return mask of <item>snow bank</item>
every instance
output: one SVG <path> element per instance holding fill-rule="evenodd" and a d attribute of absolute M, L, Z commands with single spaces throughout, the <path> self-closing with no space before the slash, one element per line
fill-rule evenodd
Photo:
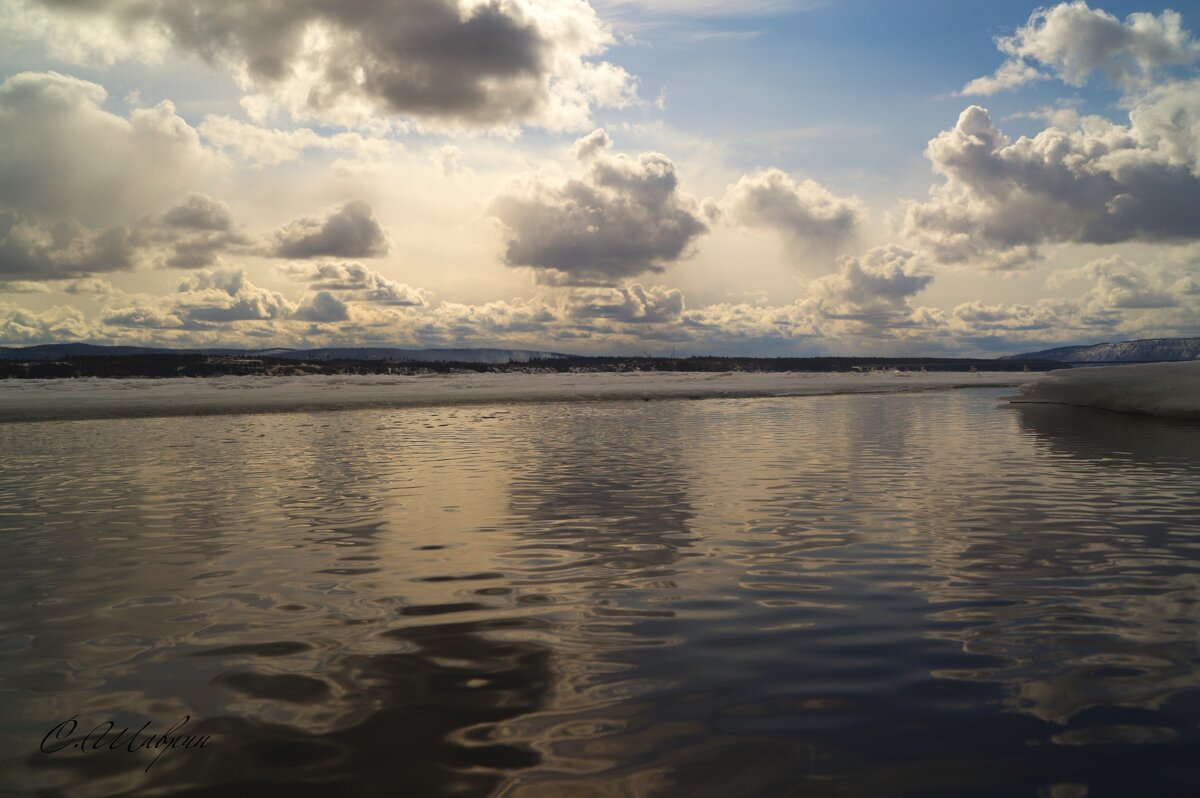
<path fill-rule="evenodd" d="M 1050 403 L 1100 408 L 1115 411 L 1181 418 L 1200 418 L 1200 361 L 1105 367 L 1092 367 L 1055 371 L 1042 379 L 1021 387 L 1019 396 L 1009 398 L 1018 403 Z"/>
<path fill-rule="evenodd" d="M 538 402 L 771 397 L 880 392 L 904 392 L 987 386 L 1016 386 L 1040 375 L 1019 373 L 773 373 L 769 374 L 632 372 L 628 373 L 535 374 L 514 373 L 418 376 L 365 375 L 361 376 L 227 377 L 196 379 L 114 379 L 0 380 L 0 421 L 138 417 L 327 410 L 359 408 Z"/>

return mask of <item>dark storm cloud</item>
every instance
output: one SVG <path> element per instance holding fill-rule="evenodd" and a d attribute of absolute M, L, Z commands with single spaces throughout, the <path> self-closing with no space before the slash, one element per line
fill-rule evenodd
<path fill-rule="evenodd" d="M 347 102 L 360 100 L 380 112 L 484 126 L 536 121 L 552 108 L 556 83 L 596 90 L 590 100 L 607 101 L 600 78 L 618 78 L 617 95 L 629 91 L 632 82 L 624 72 L 607 64 L 593 64 L 583 60 L 602 52 L 612 39 L 610 33 L 586 2 L 564 2 L 548 5 L 520 0 L 461 3 L 456 0 L 291 0 L 287 2 L 200 2 L 196 0 L 43 0 L 36 4 L 76 19 L 100 14 L 130 31 L 149 31 L 213 63 L 230 65 L 255 90 L 280 90 L 291 95 L 292 110 L 320 116 Z"/>

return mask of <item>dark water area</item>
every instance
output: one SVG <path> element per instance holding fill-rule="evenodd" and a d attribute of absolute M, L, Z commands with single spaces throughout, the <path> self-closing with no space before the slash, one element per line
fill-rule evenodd
<path fill-rule="evenodd" d="M 523 405 L 0 425 L 0 790 L 10 795 L 367 796 L 1200 796 L 1200 425 L 1065 407 L 1001 405 L 1006 388 L 907 395 Z M 140 734 L 187 734 L 204 747 L 126 745 Z"/>

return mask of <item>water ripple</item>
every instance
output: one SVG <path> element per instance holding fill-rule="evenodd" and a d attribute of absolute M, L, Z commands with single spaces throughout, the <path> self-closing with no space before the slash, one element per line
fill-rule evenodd
<path fill-rule="evenodd" d="M 1036 795 L 1200 794 L 1200 498 L 1200 425 L 1049 406 L 997 407 L 998 390 L 938 394 L 400 409 L 289 415 L 61 422 L 0 425 L 0 554 L 7 568 L 0 590 L 0 780 L 18 792 L 48 795 L 490 795 Z M 46 731 L 69 717 L 162 729 L 185 714 L 213 743 L 203 751 L 173 751 L 147 772 L 144 751 L 37 752 Z"/>

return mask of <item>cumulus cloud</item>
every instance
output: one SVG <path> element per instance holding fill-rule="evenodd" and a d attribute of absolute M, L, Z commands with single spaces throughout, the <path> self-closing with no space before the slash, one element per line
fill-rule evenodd
<path fill-rule="evenodd" d="M 904 231 L 917 246 L 928 249 L 940 262 L 971 264 L 998 270 L 1024 269 L 1039 257 L 1038 246 L 1045 243 L 1181 242 L 1200 238 L 1200 170 L 1191 141 L 1196 134 L 1195 120 L 1186 105 L 1172 118 L 1168 111 L 1185 92 L 1156 94 L 1150 106 L 1134 106 L 1130 126 L 1117 125 L 1097 117 L 1082 117 L 1071 131 L 1050 127 L 1031 138 L 1011 140 L 998 129 L 985 109 L 974 105 L 963 111 L 953 129 L 943 132 L 930 142 L 925 154 L 947 182 L 931 190 L 931 201 L 908 205 Z"/>
<path fill-rule="evenodd" d="M 622 288 L 583 289 L 576 292 L 571 296 L 570 316 L 580 320 L 601 319 L 633 324 L 648 324 L 674 322 L 681 317 L 685 309 L 684 296 L 680 290 L 657 286 L 648 289 L 635 283 Z"/>
<path fill-rule="evenodd" d="M 233 220 L 227 205 L 202 194 L 191 194 L 183 201 L 162 214 L 162 223 L 170 227 L 201 231 L 222 232 L 232 230 Z"/>
<path fill-rule="evenodd" d="M 296 319 L 318 323 L 330 323 L 344 321 L 350 318 L 348 305 L 328 291 L 319 291 L 305 298 L 292 316 Z"/>
<path fill-rule="evenodd" d="M 130 269 L 136 264 L 136 252 L 128 227 L 118 225 L 99 231 L 89 230 L 73 220 L 67 219 L 51 225 L 43 225 L 24 220 L 14 212 L 0 209 L 0 278 L 66 279 L 98 273 Z"/>
<path fill-rule="evenodd" d="M 811 179 L 798 182 L 779 169 L 765 169 L 743 177 L 727 192 L 726 205 L 733 218 L 748 227 L 767 227 L 783 233 L 794 244 L 806 250 L 830 253 L 856 238 L 865 218 L 865 206 L 856 196 L 839 197 Z"/>
<path fill-rule="evenodd" d="M 164 297 L 131 297 L 127 304 L 114 308 L 106 308 L 102 314 L 102 323 L 112 327 L 189 330 L 213 329 L 240 322 L 278 321 L 288 318 L 295 312 L 297 306 L 278 293 L 255 285 L 249 281 L 243 269 L 207 269 L 192 274 L 180 281 L 177 294 Z"/>
<path fill-rule="evenodd" d="M 958 305 L 950 312 L 949 325 L 957 335 L 967 340 L 980 341 L 992 340 L 1001 343 L 1043 340 L 1045 336 L 1068 336 L 1074 333 L 1094 332 L 1098 329 L 1111 325 L 1113 320 L 1088 325 L 1081 319 L 1078 307 L 1075 303 L 1064 300 L 1049 299 L 1030 304 L 990 304 L 977 300 Z"/>
<path fill-rule="evenodd" d="M 1008 349 L 1035 344 L 1053 345 L 1103 336 L 1112 340 L 1197 334 L 1200 329 L 1200 295 L 1192 281 L 1191 270 L 1168 258 L 1144 266 L 1115 255 L 1090 262 L 1081 267 L 1054 272 L 1047 281 L 1047 289 L 1069 295 L 1027 303 L 991 304 L 978 300 L 960 304 L 949 315 L 948 328 L 962 345 L 978 345 L 988 349 Z M 1072 286 L 1085 285 L 1081 293 Z"/>
<path fill-rule="evenodd" d="M 1085 279 L 1093 285 L 1083 297 L 1083 305 L 1098 310 L 1112 309 L 1133 310 L 1168 308 L 1180 305 L 1180 295 L 1186 293 L 1187 284 L 1178 286 L 1181 290 L 1178 294 L 1173 290 L 1174 286 L 1142 267 L 1120 256 L 1116 255 L 1092 261 L 1077 269 L 1060 271 L 1053 274 L 1048 283 L 1050 287 L 1059 287 L 1073 279 Z"/>
<path fill-rule="evenodd" d="M 1194 175 L 1200 177 L 1200 80 L 1170 82 L 1158 86 L 1139 96 L 1130 109 L 1131 130 L 1150 147 L 1157 151 L 1168 163 L 1190 169 Z"/>
<path fill-rule="evenodd" d="M 142 295 L 121 297 L 120 304 L 103 309 L 101 320 L 106 327 L 192 333 L 201 336 L 226 333 L 226 341 L 250 334 L 277 341 L 288 340 L 299 326 L 332 325 L 354 321 L 358 326 L 343 333 L 352 336 L 375 324 L 393 324 L 400 318 L 391 308 L 423 308 L 428 302 L 428 293 L 389 281 L 359 264 L 294 264 L 280 269 L 284 274 L 305 283 L 307 291 L 297 303 L 275 291 L 253 284 L 243 269 L 212 268 L 195 271 L 181 280 L 174 294 L 158 297 Z"/>
<path fill-rule="evenodd" d="M 276 234 L 275 255 L 286 258 L 303 259 L 319 257 L 340 257 L 349 258 L 380 257 L 387 254 L 389 245 L 382 227 L 368 203 L 356 200 L 330 211 L 324 216 L 305 217 L 292 222 Z"/>
<path fill-rule="evenodd" d="M 149 304 L 134 304 L 112 309 L 105 309 L 101 316 L 101 324 L 110 327 L 133 329 L 168 330 L 178 330 L 187 329 L 188 325 L 183 317 L 166 308 Z"/>
<path fill-rule="evenodd" d="M 192 194 L 156 219 L 143 220 L 137 231 L 137 240 L 144 245 L 157 244 L 168 247 L 168 252 L 161 257 L 160 264 L 168 268 L 196 269 L 214 266 L 223 254 L 249 251 L 255 240 L 236 227 L 227 205 L 203 194 Z"/>
<path fill-rule="evenodd" d="M 511 301 L 501 300 L 480 304 L 467 304 L 444 302 L 416 321 L 412 331 L 416 339 L 438 344 L 472 342 L 492 342 L 508 340 L 519 340 L 526 336 L 538 336 L 532 340 L 538 346 L 545 346 L 546 337 L 558 322 L 559 315 L 555 307 L 541 300 L 516 299 Z"/>
<path fill-rule="evenodd" d="M 587 161 L 598 154 L 606 151 L 611 148 L 613 141 L 604 129 L 598 129 L 589 134 L 576 140 L 572 148 L 572 152 L 576 158 L 582 161 Z"/>
<path fill-rule="evenodd" d="M 857 257 L 840 257 L 837 271 L 812 281 L 805 296 L 789 305 L 774 306 L 757 303 L 721 303 L 684 311 L 680 322 L 690 337 L 718 347 L 737 343 L 773 349 L 801 344 L 817 351 L 860 352 L 867 347 L 875 351 L 895 349 L 908 342 L 924 348 L 941 347 L 947 324 L 945 314 L 935 309 L 913 306 L 911 300 L 933 281 L 919 253 L 891 244 L 874 248 Z"/>
<path fill-rule="evenodd" d="M 1182 25 L 1182 16 L 1168 9 L 1160 14 L 1134 12 L 1123 22 L 1101 9 L 1091 9 L 1084 0 L 1074 0 L 1034 11 L 1029 20 L 1012 35 L 996 39 L 997 47 L 1010 58 L 993 76 L 973 80 L 964 87 L 963 94 L 989 94 L 1014 88 L 1044 76 L 1029 63 L 1039 64 L 1069 85 L 1082 86 L 1093 73 L 1101 72 L 1114 84 L 1128 88 L 1146 83 L 1166 67 L 1191 65 L 1200 60 L 1200 44 Z"/>
<path fill-rule="evenodd" d="M 154 212 L 184 193 L 202 177 L 220 168 L 220 159 L 202 145 L 196 131 L 177 115 L 171 102 L 133 110 L 127 118 L 102 109 L 108 94 L 97 84 L 51 72 L 25 73 L 8 78 L 0 88 L 0 201 L 29 217 L 53 219 L 72 218 L 92 228 L 127 222 L 145 213 Z"/>
<path fill-rule="evenodd" d="M 658 272 L 690 255 L 694 242 L 708 230 L 692 198 L 680 192 L 674 164 L 664 155 L 646 152 L 634 159 L 623 154 L 613 155 L 598 150 L 590 153 L 585 174 L 559 183 L 537 175 L 528 176 L 523 185 L 499 196 L 492 205 L 492 212 L 507 227 L 507 244 L 504 259 L 509 266 L 535 268 L 542 283 L 566 285 L 607 285 L 646 272 Z"/>
<path fill-rule="evenodd" d="M 823 336 L 811 307 L 806 303 L 795 303 L 783 306 L 764 306 L 747 303 L 718 303 L 688 310 L 683 315 L 682 324 L 692 338 L 702 342 L 745 344 L 756 348 L 769 345 L 773 342 L 815 341 Z"/>
<path fill-rule="evenodd" d="M 34 311 L 11 304 L 0 302 L 0 344 L 13 345 L 27 345 L 92 339 L 92 329 L 84 315 L 79 309 L 71 307 L 56 307 L 43 311 Z"/>
<path fill-rule="evenodd" d="M 14 29 L 42 35 L 53 42 L 70 38 L 81 24 L 95 20 L 101 33 L 89 48 L 82 36 L 74 36 L 75 50 L 109 60 L 135 55 L 128 40 L 135 37 L 157 55 L 169 44 L 229 69 L 248 93 L 247 106 L 264 114 L 278 107 L 295 115 L 354 125 L 381 113 L 438 123 L 488 127 L 528 123 L 554 128 L 578 128 L 587 122 L 592 106 L 623 106 L 635 100 L 635 82 L 622 68 L 597 59 L 613 41 L 611 32 L 585 0 L 389 0 L 373 3 L 346 3 L 339 0 L 298 0 L 286 3 L 214 4 L 191 0 L 77 0 L 9 0 Z"/>
<path fill-rule="evenodd" d="M 396 307 L 418 307 L 428 305 L 431 297 L 428 291 L 393 281 L 359 263 L 326 263 L 322 264 L 289 264 L 281 268 L 282 272 L 291 279 L 306 283 L 311 290 L 336 294 L 345 299 Z"/>
<path fill-rule="evenodd" d="M 193 274 L 180 282 L 179 293 L 175 300 L 175 306 L 189 321 L 208 322 L 225 322 L 284 318 L 292 311 L 293 305 L 280 294 L 254 285 L 249 281 L 243 269 L 226 270 L 212 269 Z"/>
<path fill-rule="evenodd" d="M 143 259 L 141 249 L 163 238 L 162 231 L 174 227 L 174 237 L 233 237 L 227 210 L 205 197 L 195 196 L 157 221 L 161 209 L 184 193 L 186 186 L 220 169 L 221 159 L 202 145 L 195 131 L 165 102 L 151 108 L 137 108 L 126 118 L 102 109 L 107 92 L 96 84 L 55 73 L 24 73 L 11 77 L 0 86 L 0 260 L 0 275 L 57 280 L 134 268 Z M 207 260 L 192 252 L 180 254 L 193 261 Z"/>
<path fill-rule="evenodd" d="M 873 248 L 860 257 L 841 257 L 837 273 L 813 280 L 811 291 L 813 295 L 840 308 L 848 308 L 850 313 L 888 312 L 907 307 L 908 299 L 925 289 L 933 281 L 933 276 L 923 272 L 918 253 L 896 245 L 887 245 Z"/>

